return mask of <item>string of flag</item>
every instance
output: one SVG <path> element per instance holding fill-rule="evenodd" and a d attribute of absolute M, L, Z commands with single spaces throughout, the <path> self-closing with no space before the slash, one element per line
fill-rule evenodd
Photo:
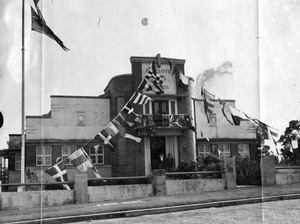
<path fill-rule="evenodd" d="M 227 121 L 232 125 L 240 125 L 241 120 L 247 120 L 251 122 L 257 126 L 261 132 L 261 136 L 265 139 L 272 139 L 275 145 L 276 150 L 278 154 L 277 143 L 276 139 L 275 139 L 279 134 L 279 130 L 270 126 L 255 118 L 253 118 L 249 116 L 245 113 L 232 106 L 228 105 L 229 109 L 230 109 L 232 121 L 228 118 L 225 112 L 226 101 L 222 100 L 223 99 L 218 98 L 222 112 Z M 204 110 L 207 117 L 207 120 L 209 124 L 210 122 L 210 114 L 212 114 L 214 109 L 214 104 L 213 99 L 214 101 L 216 95 L 212 94 L 202 87 L 201 88 L 201 94 L 204 100 Z"/>
<path fill-rule="evenodd" d="M 155 124 L 152 115 L 142 115 L 135 113 L 133 105 L 144 105 L 153 100 L 152 98 L 142 93 L 151 91 L 158 95 L 163 94 L 164 90 L 163 84 L 166 77 L 157 74 L 155 64 L 153 59 L 143 79 L 134 93 L 116 116 L 92 139 L 91 139 L 80 148 L 68 156 L 65 160 L 61 160 L 51 167 L 46 170 L 45 172 L 54 178 L 58 182 L 68 182 L 65 164 L 67 159 L 79 172 L 85 172 L 89 169 L 92 169 L 97 178 L 102 178 L 97 169 L 93 164 L 91 159 L 84 149 L 85 145 L 89 144 L 93 139 L 104 143 L 110 150 L 114 152 L 117 145 L 117 139 L 118 137 L 130 139 L 138 143 L 141 142 L 141 138 L 133 135 L 132 133 L 128 133 L 127 129 L 132 128 L 137 123 L 145 122 L 147 134 L 150 138 L 156 136 Z M 173 115 L 168 116 L 169 122 L 173 126 L 181 128 L 184 126 L 189 128 L 195 132 L 195 128 L 191 123 L 189 115 Z M 173 63 L 169 61 L 170 67 L 172 74 L 179 73 L 179 84 L 185 91 L 188 84 L 188 77 L 184 76 L 180 70 Z M 122 114 L 133 116 L 133 120 L 126 119 Z M 63 185 L 66 189 L 70 189 L 68 185 L 64 184 Z M 99 145 L 93 146 L 97 151 Z"/>

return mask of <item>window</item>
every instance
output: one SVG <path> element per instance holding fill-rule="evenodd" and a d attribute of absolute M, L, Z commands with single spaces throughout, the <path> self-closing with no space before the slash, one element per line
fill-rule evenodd
<path fill-rule="evenodd" d="M 201 144 L 199 145 L 198 146 L 198 157 L 200 157 L 204 158 L 210 154 L 211 154 L 210 147 L 208 144 Z"/>
<path fill-rule="evenodd" d="M 39 166 L 50 166 L 51 164 L 51 156 L 52 152 L 51 146 L 37 146 L 36 149 L 36 165 Z"/>
<path fill-rule="evenodd" d="M 99 145 L 95 146 L 90 146 L 89 149 L 89 154 L 91 159 L 94 165 L 95 164 L 104 164 L 104 146 L 102 145 Z"/>
<path fill-rule="evenodd" d="M 62 146 L 62 159 L 64 160 L 71 154 L 76 151 L 77 147 L 76 149 L 76 146 Z M 71 165 L 71 164 L 70 162 L 66 163 L 68 162 L 64 163 L 67 165 Z"/>
<path fill-rule="evenodd" d="M 238 144 L 238 154 L 242 157 L 250 157 L 249 146 L 249 144 Z"/>
<path fill-rule="evenodd" d="M 85 126 L 86 124 L 86 113 L 84 112 L 77 112 L 77 125 L 80 126 Z"/>
<path fill-rule="evenodd" d="M 228 158 L 231 156 L 230 147 L 230 145 L 228 144 L 214 144 L 213 146 L 218 148 L 216 149 L 218 149 L 220 153 L 220 157 L 223 158 L 225 157 Z"/>
<path fill-rule="evenodd" d="M 21 170 L 21 153 L 16 153 L 15 156 L 15 170 Z"/>

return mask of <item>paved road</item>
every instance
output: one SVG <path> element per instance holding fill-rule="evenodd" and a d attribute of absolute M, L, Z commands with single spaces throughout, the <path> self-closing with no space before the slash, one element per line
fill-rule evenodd
<path fill-rule="evenodd" d="M 290 200 L 270 202 L 242 205 L 225 207 L 215 208 L 201 209 L 182 212 L 169 213 L 156 215 L 149 215 L 132 218 L 124 218 L 104 220 L 92 220 L 84 222 L 77 222 L 77 224 L 105 224 L 103 223 L 112 224 L 127 224 L 141 223 L 145 224 L 160 223 L 170 223 L 174 224 L 181 223 L 195 223 L 216 224 L 214 223 L 223 224 L 260 224 L 258 223 L 266 224 L 300 224 L 300 199 L 296 199 L 294 200 Z"/>

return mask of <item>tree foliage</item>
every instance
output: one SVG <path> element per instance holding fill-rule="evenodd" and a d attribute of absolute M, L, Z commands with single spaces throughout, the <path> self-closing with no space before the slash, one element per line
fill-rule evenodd
<path fill-rule="evenodd" d="M 292 132 L 294 130 L 300 131 L 300 121 L 298 120 L 293 120 L 289 122 L 289 126 L 286 129 L 283 135 L 281 135 L 278 141 L 282 146 L 280 150 L 284 160 L 285 160 L 286 163 L 292 162 L 296 159 L 295 158 L 292 148 L 291 144 Z"/>

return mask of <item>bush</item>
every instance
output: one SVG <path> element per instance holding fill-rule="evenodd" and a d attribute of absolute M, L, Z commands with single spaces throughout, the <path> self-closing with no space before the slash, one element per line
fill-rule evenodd
<path fill-rule="evenodd" d="M 221 171 L 222 163 L 221 159 L 218 157 L 212 154 L 210 154 L 210 155 L 204 158 L 200 157 L 197 158 L 197 161 L 191 161 L 187 159 L 186 159 L 179 164 L 179 165 L 175 170 L 175 172 L 185 172 L 206 171 Z M 202 178 L 220 178 L 222 174 L 188 174 L 184 175 L 180 175 L 176 176 L 176 177 L 181 179 Z"/>

